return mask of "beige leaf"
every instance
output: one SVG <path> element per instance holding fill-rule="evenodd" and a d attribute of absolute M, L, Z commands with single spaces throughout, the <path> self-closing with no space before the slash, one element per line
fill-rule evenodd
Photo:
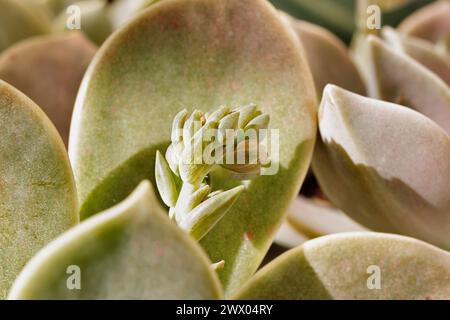
<path fill-rule="evenodd" d="M 444 81 L 435 74 L 410 57 L 391 48 L 380 39 L 374 36 L 368 36 L 359 53 L 361 56 L 359 60 L 365 62 L 361 64 L 365 69 L 365 74 L 368 84 L 368 91 L 370 96 L 377 99 L 388 101 L 407 106 L 423 114 L 431 119 L 441 126 L 445 131 L 450 132 L 450 89 Z"/>
<path fill-rule="evenodd" d="M 398 28 L 401 33 L 412 36 L 421 38 L 436 43 L 447 37 L 450 33 L 450 2 L 447 0 L 439 0 L 419 10 L 408 17 L 400 24 Z"/>
<path fill-rule="evenodd" d="M 448 85 L 450 84 L 450 55 L 438 52 L 435 46 L 423 39 L 402 35 L 398 33 L 393 29 L 389 27 L 385 27 L 382 31 L 383 38 L 391 47 L 399 52 L 403 52 L 436 74 Z"/>
<path fill-rule="evenodd" d="M 326 88 L 319 112 L 319 127 L 321 139 L 318 141 L 313 162 L 313 169 L 324 192 L 333 203 L 358 222 L 374 230 L 409 235 L 445 248 L 450 248 L 450 196 L 449 192 L 450 170 L 450 137 L 435 123 L 421 114 L 405 107 L 357 95 L 331 85 Z"/>
<path fill-rule="evenodd" d="M 325 201 L 317 199 L 312 199 L 300 196 L 293 201 L 289 210 L 288 220 L 293 227 L 300 233 L 312 238 L 335 233 L 358 231 L 366 231 L 367 229 L 355 222 L 341 211 Z"/>

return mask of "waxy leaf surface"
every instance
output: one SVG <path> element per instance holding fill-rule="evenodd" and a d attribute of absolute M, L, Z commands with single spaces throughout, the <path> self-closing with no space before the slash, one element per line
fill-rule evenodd
<path fill-rule="evenodd" d="M 450 298 L 450 253 L 415 239 L 396 235 L 361 232 L 340 234 L 327 236 L 308 241 L 298 248 L 290 250 L 271 262 L 258 272 L 235 297 L 239 299 L 388 299 L 426 300 L 441 299 L 446 300 Z"/>
<path fill-rule="evenodd" d="M 14 88 L 0 80 L 0 265 L 0 299 L 5 298 L 10 286 L 27 261 L 41 248 L 55 238 L 64 231 L 75 225 L 78 221 L 77 197 L 72 173 L 64 145 L 56 130 L 42 111 L 31 100 Z"/>
<path fill-rule="evenodd" d="M 357 95 L 331 85 L 326 88 L 319 112 L 319 124 L 320 138 L 316 146 L 313 163 L 314 171 L 321 187 L 331 202 L 355 220 L 373 230 L 408 235 L 428 242 L 444 248 L 450 248 L 450 196 L 448 192 L 450 180 L 450 139 L 446 132 L 430 119 L 417 112 L 406 107 Z"/>
<path fill-rule="evenodd" d="M 212 261 L 225 260 L 225 267 L 218 272 L 227 291 L 233 291 L 253 274 L 271 243 L 289 203 L 298 190 L 308 167 L 315 138 L 316 95 L 312 78 L 293 31 L 280 19 L 279 13 L 264 0 L 238 0 L 164 0 L 153 5 L 109 38 L 94 59 L 81 86 L 72 123 L 69 151 L 74 168 L 81 204 L 81 217 L 85 218 L 113 205 L 127 196 L 142 179 L 148 178 L 154 182 L 154 169 L 156 150 L 164 152 L 170 141 L 171 122 L 177 113 L 184 108 L 191 112 L 196 108 L 205 111 L 217 110 L 222 104 L 235 107 L 256 104 L 271 117 L 270 129 L 279 129 L 280 142 L 279 160 L 273 161 L 280 166 L 277 175 L 262 176 L 246 184 L 245 190 L 228 213 L 201 242 Z M 216 189 L 230 189 L 226 184 L 236 185 L 240 183 L 228 174 L 220 175 L 213 173 L 211 178 Z"/>
<path fill-rule="evenodd" d="M 178 228 L 168 219 L 164 210 L 160 207 L 149 182 L 144 180 L 128 198 L 118 205 L 87 220 L 64 234 L 39 252 L 24 269 L 12 288 L 9 299 L 216 299 L 221 297 L 220 282 L 211 267 L 211 263 L 196 242 Z"/>
<path fill-rule="evenodd" d="M 16 42 L 24 39 L 30 37 L 43 34 L 50 32 L 50 19 L 40 11 L 23 1 L 19 0 L 0 0 L 0 52 Z"/>

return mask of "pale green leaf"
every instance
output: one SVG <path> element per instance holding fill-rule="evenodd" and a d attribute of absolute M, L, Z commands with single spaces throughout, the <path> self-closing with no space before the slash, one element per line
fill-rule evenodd
<path fill-rule="evenodd" d="M 221 297 L 221 290 L 219 280 L 211 267 L 211 263 L 198 245 L 167 218 L 166 214 L 157 202 L 149 182 L 143 182 L 128 198 L 118 205 L 87 220 L 64 234 L 39 252 L 24 269 L 17 279 L 9 295 L 9 299 L 216 299 Z M 76 282 L 79 275 L 79 287 Z"/>
<path fill-rule="evenodd" d="M 256 274 L 235 297 L 238 299 L 371 299 L 388 299 L 425 300 L 450 299 L 450 253 L 415 239 L 396 235 L 362 232 L 331 235 L 311 240 L 299 247 L 289 251 L 267 265 Z"/>
<path fill-rule="evenodd" d="M 31 100 L 14 88 L 0 80 L 0 241 L 0 299 L 5 298 L 8 290 L 17 275 L 29 259 L 41 248 L 64 231 L 78 223 L 78 212 L 76 191 L 71 169 L 63 143 L 56 130 L 42 111 Z"/>

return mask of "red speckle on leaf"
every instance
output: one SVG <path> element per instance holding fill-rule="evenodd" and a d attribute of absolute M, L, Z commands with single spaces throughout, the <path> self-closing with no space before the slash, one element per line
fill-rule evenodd
<path fill-rule="evenodd" d="M 163 257 L 165 253 L 165 251 L 161 246 L 160 248 L 159 246 L 155 248 L 155 253 L 157 257 Z"/>
<path fill-rule="evenodd" d="M 245 240 L 250 241 L 252 240 L 254 236 L 253 232 L 250 231 L 246 231 L 244 234 L 244 236 Z"/>
<path fill-rule="evenodd" d="M 240 85 L 235 81 L 232 81 L 231 84 L 231 90 L 235 92 L 239 90 L 240 89 Z"/>
<path fill-rule="evenodd" d="M 182 25 L 180 21 L 176 19 L 174 19 L 172 20 L 167 23 L 167 28 L 172 29 L 179 29 Z"/>

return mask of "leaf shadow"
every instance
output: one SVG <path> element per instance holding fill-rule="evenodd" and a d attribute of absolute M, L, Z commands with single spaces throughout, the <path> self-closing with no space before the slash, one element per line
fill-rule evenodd
<path fill-rule="evenodd" d="M 129 159 L 120 166 L 107 175 L 107 177 L 100 183 L 96 187 L 87 198 L 80 210 L 80 216 L 82 220 L 87 218 L 97 213 L 107 209 L 119 203 L 132 193 L 133 190 L 144 180 L 150 180 L 153 185 L 156 186 L 154 173 L 156 153 L 157 150 L 166 150 L 170 142 L 167 141 L 142 150 Z M 159 192 L 155 192 L 161 204 L 165 207 L 159 196 Z"/>
<path fill-rule="evenodd" d="M 312 166 L 321 188 L 330 200 L 334 204 L 356 221 L 370 228 L 375 231 L 402 234 L 424 240 L 441 247 L 450 247 L 450 199 L 440 205 L 431 203 L 409 185 L 397 177 L 384 178 L 376 168 L 360 163 L 355 163 L 343 147 L 334 141 L 324 143 L 318 139 L 313 158 Z"/>

